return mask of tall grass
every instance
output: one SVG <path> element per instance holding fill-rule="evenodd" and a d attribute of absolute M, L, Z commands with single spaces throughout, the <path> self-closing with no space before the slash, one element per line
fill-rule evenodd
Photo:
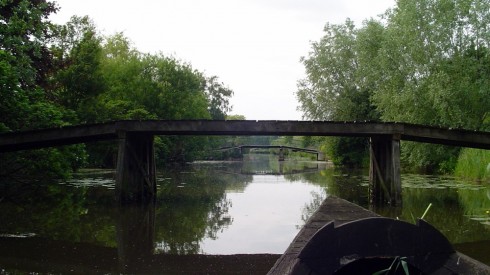
<path fill-rule="evenodd" d="M 490 150 L 483 150 L 466 148 L 461 151 L 459 156 L 457 164 L 455 170 L 455 175 L 459 177 L 490 182 Z"/>

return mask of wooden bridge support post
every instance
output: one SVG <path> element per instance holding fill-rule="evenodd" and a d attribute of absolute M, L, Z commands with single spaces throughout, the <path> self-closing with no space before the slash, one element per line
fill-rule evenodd
<path fill-rule="evenodd" d="M 154 156 L 154 152 L 153 135 L 144 133 L 122 132 L 119 135 L 119 146 L 116 175 L 116 199 L 122 203 L 139 202 L 148 202 L 153 200 L 156 194 L 156 168 Z"/>
<path fill-rule="evenodd" d="M 401 205 L 401 186 L 400 163 L 400 137 L 395 135 L 371 136 L 370 143 L 370 198 L 372 203 L 377 204 L 382 204 L 387 203 L 393 205 Z"/>
<path fill-rule="evenodd" d="M 323 152 L 319 152 L 315 155 L 317 156 L 317 161 L 324 161 L 326 160 L 325 155 Z"/>
<path fill-rule="evenodd" d="M 239 149 L 240 147 L 240 159 L 243 160 L 244 158 L 244 151 L 243 147 L 240 146 Z"/>
<path fill-rule="evenodd" d="M 285 159 L 285 154 L 284 150 L 285 150 L 282 146 L 279 150 L 279 161 L 284 161 Z"/>

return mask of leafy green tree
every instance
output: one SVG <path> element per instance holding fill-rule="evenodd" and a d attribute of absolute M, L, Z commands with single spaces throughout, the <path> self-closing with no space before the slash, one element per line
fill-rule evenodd
<path fill-rule="evenodd" d="M 364 22 L 362 28 L 356 29 L 351 21 L 338 25 L 326 25 L 324 38 L 312 44 L 312 51 L 308 57 L 303 59 L 307 74 L 307 78 L 299 82 L 297 96 L 306 118 L 324 120 L 376 120 L 405 122 L 447 127 L 486 130 L 490 101 L 488 62 L 489 55 L 490 31 L 487 27 L 490 22 L 490 2 L 474 0 L 455 1 L 439 0 L 398 0 L 394 8 L 387 11 L 380 21 L 372 19 Z M 454 166 L 459 149 L 407 142 L 402 145 L 403 161 L 411 167 L 417 167 L 432 171 L 437 170 L 450 171 Z M 346 149 L 330 150 L 334 155 L 344 154 Z"/>
<path fill-rule="evenodd" d="M 349 18 L 344 24 L 336 25 L 327 24 L 324 29 L 325 35 L 317 42 L 312 43 L 312 51 L 307 58 L 303 57 L 302 61 L 305 66 L 307 78 L 299 81 L 296 95 L 300 103 L 300 108 L 307 119 L 320 120 L 350 121 L 361 120 L 377 120 L 379 116 L 370 100 L 370 94 L 376 81 L 361 74 L 371 71 L 370 55 L 374 55 L 379 47 L 378 42 L 371 33 L 378 36 L 380 31 L 379 25 L 374 22 L 368 23 L 363 30 L 356 30 L 354 24 Z M 328 138 L 324 140 L 327 145 L 327 150 L 334 161 L 338 164 L 352 165 L 356 166 L 361 165 L 367 153 L 366 139 L 340 138 Z M 351 152 L 348 158 L 347 151 Z"/>
<path fill-rule="evenodd" d="M 51 55 L 46 45 L 51 37 L 51 24 L 46 18 L 56 10 L 54 3 L 43 0 L 29 1 L 25 0 L 21 1 L 5 0 L 0 3 L 0 61 L 2 73 L 0 90 L 1 94 L 0 101 L 0 129 L 7 130 L 13 130 L 46 127 L 62 124 L 63 113 L 59 108 L 46 100 L 43 89 L 47 81 L 47 76 L 53 67 Z M 47 114 L 39 117 L 32 116 L 41 113 Z"/>
<path fill-rule="evenodd" d="M 385 74 L 380 79 L 379 86 L 372 97 L 384 120 L 416 123 L 447 127 L 474 129 L 481 129 L 490 106 L 488 84 L 489 76 L 487 72 L 488 64 L 488 55 L 489 31 L 486 27 L 490 22 L 490 3 L 486 1 L 438 1 L 419 0 L 415 1 L 398 1 L 396 8 L 386 13 L 387 22 L 383 44 L 379 56 L 379 70 Z M 459 149 L 411 143 L 405 143 L 403 147 L 404 159 L 411 166 L 421 167 L 431 170 L 452 170 Z"/>
<path fill-rule="evenodd" d="M 226 114 L 231 111 L 232 108 L 229 102 L 229 98 L 233 95 L 233 91 L 225 86 L 222 82 L 218 82 L 218 76 L 213 76 L 208 78 L 206 82 L 206 93 L 208 97 L 209 105 L 208 110 L 210 114 L 212 119 L 219 120 L 223 120 L 226 118 Z"/>
<path fill-rule="evenodd" d="M 189 64 L 172 57 L 166 57 L 161 54 L 145 54 L 138 52 L 121 32 L 109 37 L 102 37 L 89 17 L 73 17 L 64 25 L 52 25 L 47 17 L 58 10 L 54 3 L 44 0 L 5 0 L 0 3 L 0 40 L 0 131 L 7 131 L 42 128 L 80 123 L 94 123 L 126 119 L 223 119 L 230 110 L 229 99 L 234 93 L 215 77 L 208 78 Z M 186 138 L 166 137 L 156 139 L 157 151 L 167 159 L 192 158 L 212 143 L 209 138 Z M 76 168 L 84 162 L 83 146 L 73 147 L 73 155 L 62 149 L 52 149 L 25 153 L 28 159 L 39 159 L 39 155 L 52 154 L 49 158 L 58 160 L 60 165 L 54 164 L 52 169 L 63 175 L 69 167 Z M 113 164 L 117 148 L 104 144 L 88 145 L 90 165 L 108 166 Z M 19 166 L 9 165 L 24 169 L 27 162 L 23 162 L 22 154 L 15 153 L 8 157 L 12 161 L 19 160 Z M 32 170 L 43 171 L 35 165 L 31 165 Z"/>
<path fill-rule="evenodd" d="M 57 68 L 51 51 L 48 46 L 51 42 L 54 34 L 52 25 L 48 19 L 49 15 L 56 12 L 57 8 L 53 2 L 42 0 L 29 1 L 25 0 L 5 0 L 0 2 L 0 123 L 0 132 L 42 128 L 67 125 L 69 119 L 73 114 L 55 102 L 47 91 L 50 87 L 50 79 Z M 76 168 L 81 161 L 83 154 L 77 156 L 62 153 L 66 150 L 61 148 L 4 154 L 0 156 L 1 172 L 3 176 L 22 177 L 33 172 L 39 175 L 68 176 L 67 172 L 72 168 Z M 73 152 L 81 152 L 81 147 L 73 147 Z"/>
<path fill-rule="evenodd" d="M 418 0 L 416 1 L 398 1 L 396 8 L 387 13 L 387 22 L 385 41 L 378 57 L 381 65 L 379 69 L 385 73 L 385 77 L 381 79 L 379 89 L 373 97 L 385 120 L 403 121 L 449 127 L 463 127 L 473 129 L 479 129 L 488 110 L 488 89 L 485 85 L 488 77 L 485 72 L 489 33 L 486 27 L 490 22 L 490 3 L 486 1 L 440 1 Z M 476 112 L 466 111 L 475 108 Z"/>
<path fill-rule="evenodd" d="M 105 90 L 105 84 L 100 67 L 102 55 L 101 37 L 97 34 L 95 26 L 88 17 L 78 17 L 74 16 L 67 24 L 58 27 L 58 41 L 57 50 L 57 60 L 61 68 L 58 72 L 56 79 L 57 85 L 56 93 L 59 100 L 63 106 L 76 112 L 81 122 L 94 122 L 94 118 L 90 116 L 90 108 L 96 104 L 97 96 Z"/>

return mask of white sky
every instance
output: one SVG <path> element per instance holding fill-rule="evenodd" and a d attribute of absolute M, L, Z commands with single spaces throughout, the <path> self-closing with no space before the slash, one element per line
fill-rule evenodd
<path fill-rule="evenodd" d="M 356 22 L 356 26 L 360 26 L 363 20 L 379 15 L 394 5 L 394 0 L 218 0 L 82 0 L 55 0 L 61 9 L 57 14 L 51 17 L 53 22 L 61 24 L 67 22 L 72 15 L 89 16 L 103 33 L 107 35 L 122 32 L 131 39 L 138 51 L 152 53 L 161 52 L 166 55 L 170 55 L 189 63 L 196 69 L 203 72 L 208 76 L 217 75 L 219 80 L 234 91 L 232 100 L 233 109 L 232 114 L 245 115 L 246 119 L 261 120 L 300 120 L 302 114 L 296 110 L 298 104 L 295 95 L 297 81 L 304 77 L 304 67 L 299 61 L 301 56 L 306 56 L 310 50 L 311 41 L 317 41 L 323 36 L 323 28 L 327 22 L 334 23 L 342 23 L 348 17 Z"/>

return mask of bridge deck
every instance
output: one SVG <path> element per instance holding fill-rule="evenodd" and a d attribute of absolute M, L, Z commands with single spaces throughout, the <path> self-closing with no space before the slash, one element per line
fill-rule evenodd
<path fill-rule="evenodd" d="M 183 120 L 179 121 L 161 120 L 152 120 L 150 121 L 121 121 L 98 124 L 72 126 L 57 128 L 15 132 L 0 134 L 0 152 L 39 148 L 103 140 L 117 139 L 120 132 L 132 132 L 147 133 L 151 135 L 265 135 L 292 136 L 336 136 L 369 137 L 384 135 L 392 135 L 402 140 L 406 140 L 476 148 L 490 149 L 490 132 L 482 132 L 457 129 L 447 129 L 401 123 L 353 122 L 285 121 L 223 121 L 201 120 Z"/>

